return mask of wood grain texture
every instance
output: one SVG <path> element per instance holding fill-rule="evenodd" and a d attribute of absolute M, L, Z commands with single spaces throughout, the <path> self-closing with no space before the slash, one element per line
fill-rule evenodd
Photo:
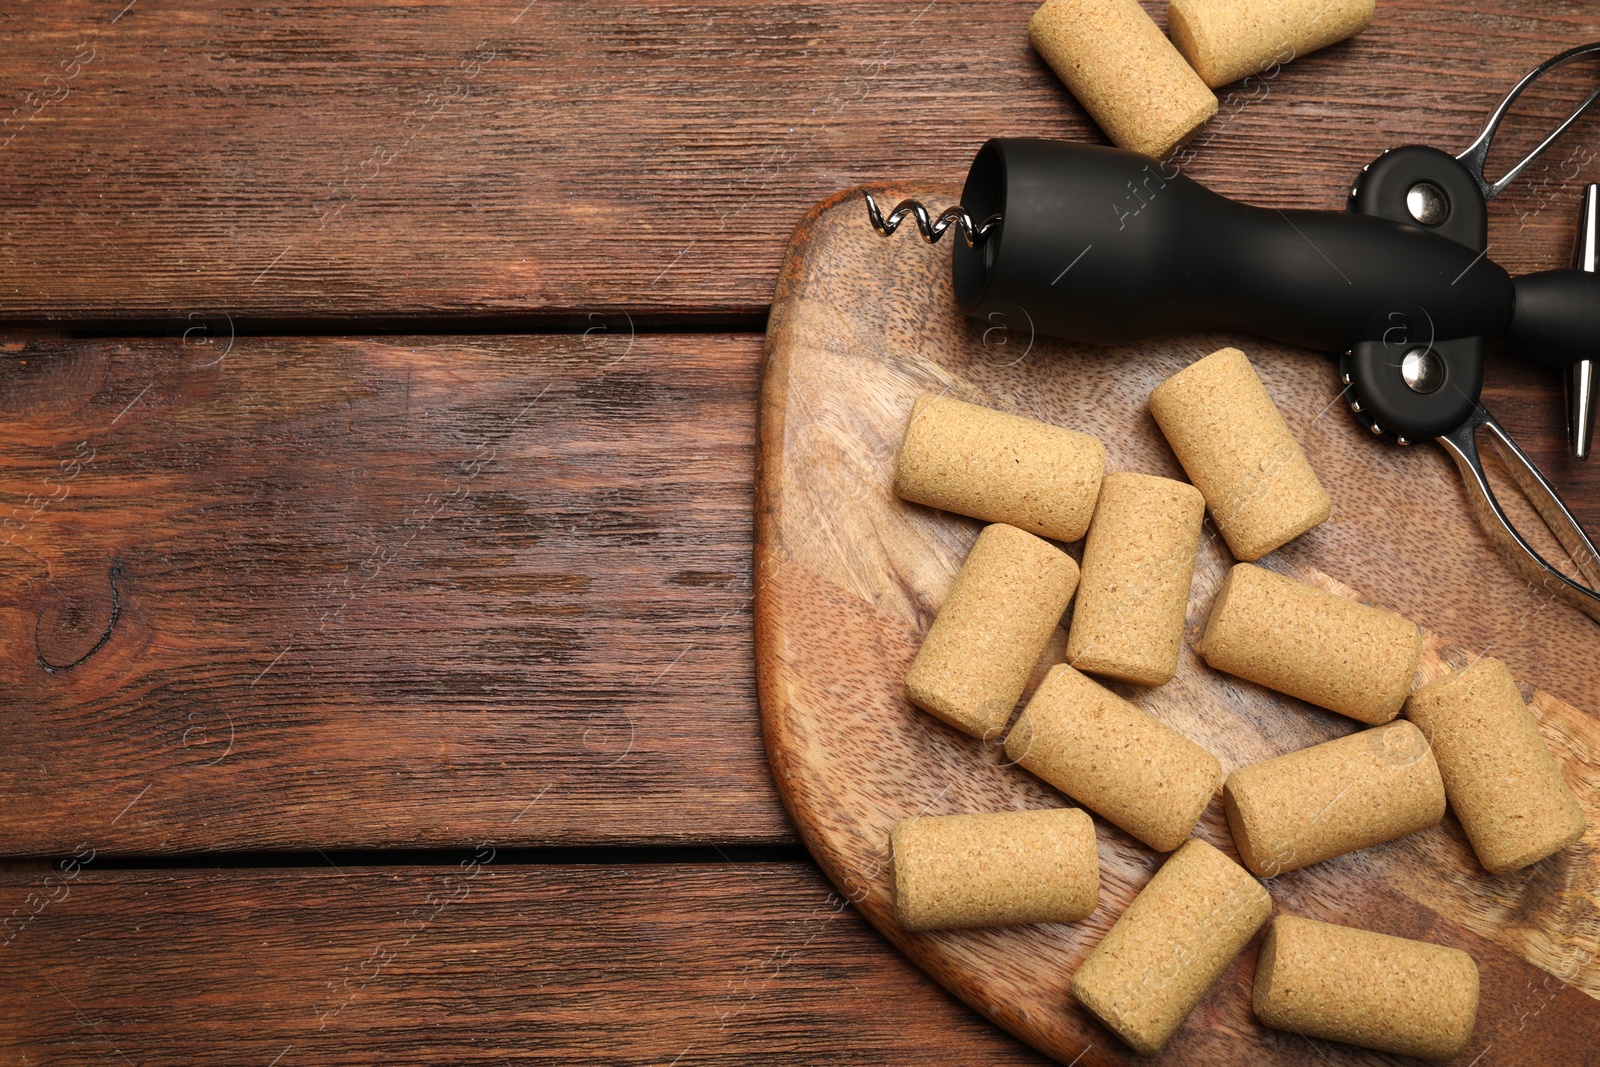
<path fill-rule="evenodd" d="M 1427 832 L 1284 875 L 1268 883 L 1280 910 L 1466 948 L 1482 968 L 1484 994 L 1477 1031 L 1463 1064 L 1491 1048 L 1493 1063 L 1584 1063 L 1600 1036 L 1600 724 L 1594 715 L 1600 626 L 1525 584 L 1476 527 L 1451 462 L 1433 445 L 1404 449 L 1371 439 L 1342 406 L 1331 360 L 1243 335 L 1191 335 L 1111 350 L 1029 337 L 961 318 L 949 293 L 947 249 L 874 235 L 853 191 L 822 204 L 798 229 L 775 296 L 763 378 L 757 496 L 757 652 L 766 746 L 792 819 L 829 876 L 886 935 L 967 1002 L 1065 1063 L 1387 1063 L 1358 1049 L 1263 1030 L 1248 1009 L 1254 949 L 1237 960 L 1161 1057 L 1142 1062 L 1071 1002 L 1067 979 L 1155 868 L 1157 856 L 1099 820 L 1104 904 L 1084 923 L 906 936 L 893 925 L 887 842 L 893 822 L 909 816 L 1061 805 L 1063 797 L 984 746 L 908 706 L 899 683 L 981 522 L 897 501 L 891 487 L 894 454 L 915 397 L 931 390 L 1098 434 L 1107 444 L 1110 469 L 1183 476 L 1143 403 L 1153 385 L 1201 355 L 1231 343 L 1247 351 L 1333 499 L 1332 519 L 1264 559 L 1263 564 L 1394 609 L 1455 640 L 1429 636 L 1425 677 L 1490 651 L 1543 690 L 1530 696 L 1592 827 L 1575 847 L 1519 873 L 1492 879 L 1479 869 L 1454 818 Z M 1178 677 L 1162 688 L 1112 687 L 1217 754 L 1226 770 L 1352 732 L 1349 720 L 1205 668 L 1191 648 L 1231 559 L 1210 525 L 1201 543 Z M 1222 849 L 1233 850 L 1218 796 L 1196 832 Z M 943 202 L 949 190 L 901 189 L 874 191 Z"/>
<path fill-rule="evenodd" d="M 624 335 L 598 332 L 536 338 L 312 340 L 214 338 L 12 343 L 0 368 L 0 720 L 8 757 L 0 763 L 0 854 L 58 854 L 84 840 L 105 851 L 713 841 L 792 842 L 762 755 L 754 703 L 749 570 L 757 337 Z"/>
<path fill-rule="evenodd" d="M 808 864 L 501 868 L 486 851 L 482 862 L 457 869 L 95 872 L 92 864 L 73 877 L 0 875 L 0 907 L 7 915 L 30 899 L 52 898 L 0 951 L 0 986 L 7 992 L 0 1020 L 0 1053 L 8 1063 L 384 1064 L 800 1064 L 921 1065 L 935 1046 L 963 1063 L 1040 1064 L 1043 1058 L 965 1010 L 876 935 Z"/>
<path fill-rule="evenodd" d="M 480 0 L 446 5 L 355 0 L 341 4 L 63 1 L 9 6 L 0 18 L 0 315 L 16 320 L 184 319 L 190 312 L 311 321 L 561 315 L 575 310 L 706 317 L 763 315 L 790 227 L 811 203 L 861 181 L 958 181 L 982 140 L 999 134 L 1104 139 L 1025 40 L 1034 0 L 943 0 L 934 4 L 828 0 L 554 4 Z M 1387 147 L 1420 142 L 1459 152 L 1517 77 L 1554 52 L 1600 36 L 1600 14 L 1581 0 L 1464 4 L 1441 0 L 1384 0 L 1370 28 L 1352 40 L 1294 61 L 1272 80 L 1230 87 L 1185 171 L 1224 194 L 1270 205 L 1340 209 L 1352 176 Z M 1491 210 L 1492 257 L 1517 273 L 1565 263 L 1575 226 L 1578 179 L 1595 177 L 1595 121 L 1582 122 Z M 1526 100 L 1529 118 L 1556 113 L 1552 94 Z M 1513 133 L 1503 156 L 1538 139 L 1532 123 Z"/>
<path fill-rule="evenodd" d="M 758 350 L 753 338 L 639 339 L 635 364 L 616 320 L 594 319 L 591 334 L 533 341 L 375 342 L 383 363 L 366 364 L 366 342 L 239 341 L 223 375 L 203 366 L 227 347 L 224 322 L 206 322 L 186 339 L 113 343 L 11 343 L 0 361 L 0 430 L 7 440 L 0 503 L 6 690 L 0 710 L 16 760 L 0 765 L 8 805 L 0 820 L 7 850 L 56 854 L 87 838 L 108 850 L 352 847 L 491 839 L 505 843 L 791 839 L 760 761 L 747 637 L 749 444 Z M 568 384 L 543 395 L 554 421 L 558 478 L 539 500 L 553 507 L 534 557 L 503 550 L 509 532 L 470 540 L 442 532 L 466 520 L 460 508 L 422 523 L 424 553 L 395 550 L 442 499 L 490 481 L 461 481 L 492 437 L 554 376 Z M 1540 371 L 1502 364 L 1510 373 L 1489 402 L 1557 477 L 1583 520 L 1600 528 L 1600 481 L 1573 462 L 1560 467 L 1559 410 Z M 520 641 L 569 641 L 588 650 L 557 679 L 530 665 L 511 689 L 490 690 L 449 646 L 529 617 L 543 617 Z M 97 645 L 111 614 L 111 565 L 131 553 L 146 569 L 118 575 L 135 623 L 158 595 L 160 623 L 183 631 L 184 643 L 144 653 L 112 642 L 95 654 L 123 656 L 115 670 L 44 670 L 38 658 L 67 665 Z M 419 402 L 400 448 L 381 443 L 403 420 L 399 364 L 416 346 L 423 381 L 446 355 L 467 376 L 487 358 L 520 360 L 457 396 L 443 425 Z M 630 396 L 644 404 L 654 395 L 689 413 L 668 438 L 692 457 L 695 438 L 721 442 L 652 490 L 625 497 L 624 471 L 666 472 L 653 435 L 621 431 Z M 407 653 L 444 655 L 448 666 L 402 697 L 388 691 L 379 669 Z M 668 556 L 627 554 L 659 599 L 659 611 L 613 569 L 627 531 L 674 546 Z M 414 595 L 433 605 L 421 631 L 371 621 Z M 607 678 L 612 651 L 640 660 L 637 676 Z M 301 628 L 329 646 L 302 642 L 258 678 Z M 673 796 L 717 813 L 709 831 Z M 662 384 L 677 377 L 697 395 L 681 402 Z M 512 802 L 541 795 L 537 823 Z M 605 639 L 587 644 L 577 628 L 593 621 Z M 374 489 L 345 501 L 349 485 Z M 461 685 L 483 694 L 463 703 Z"/>

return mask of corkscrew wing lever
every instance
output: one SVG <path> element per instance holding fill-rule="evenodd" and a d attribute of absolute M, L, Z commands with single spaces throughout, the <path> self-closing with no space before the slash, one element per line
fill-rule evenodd
<path fill-rule="evenodd" d="M 1455 158 L 1468 169 L 1478 183 L 1485 202 L 1492 200 L 1510 184 L 1524 169 L 1542 154 L 1583 114 L 1600 98 L 1600 86 L 1596 86 L 1576 108 L 1521 160 L 1496 181 L 1490 182 L 1484 177 L 1484 170 L 1491 145 L 1512 104 L 1530 86 L 1556 69 L 1584 56 L 1600 52 L 1600 41 L 1576 47 L 1552 57 L 1533 69 L 1516 84 L 1491 114 L 1477 138 Z"/>
<path fill-rule="evenodd" d="M 1600 553 L 1543 474 L 1501 426 L 1480 404 L 1466 424 L 1436 439 L 1459 467 L 1471 504 L 1486 534 L 1531 580 L 1600 621 Z M 1589 587 L 1569 577 L 1544 559 L 1510 521 L 1487 478 L 1478 447 L 1477 433 L 1484 429 L 1492 448 L 1509 469 L 1519 487 L 1573 561 L 1581 578 L 1590 583 Z"/>

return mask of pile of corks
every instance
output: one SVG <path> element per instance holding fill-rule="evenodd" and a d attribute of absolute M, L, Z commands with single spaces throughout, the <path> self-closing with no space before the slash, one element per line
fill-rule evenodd
<path fill-rule="evenodd" d="M 1169 0 L 1168 13 L 1170 40 L 1135 0 L 1047 0 L 1031 18 L 1029 40 L 1115 144 L 1160 160 L 1189 139 L 1219 111 L 1214 89 L 1262 72 L 1361 32 L 1372 20 L 1375 0 Z"/>
<path fill-rule="evenodd" d="M 1139 1053 L 1158 1052 L 1273 912 L 1269 891 L 1258 881 L 1438 825 L 1449 801 L 1484 869 L 1496 874 L 1522 868 L 1567 847 L 1586 830 L 1586 818 L 1505 665 L 1489 657 L 1413 691 L 1423 635 L 1403 616 L 1310 586 L 1251 563 L 1328 518 L 1331 501 L 1246 355 L 1228 347 L 1182 369 L 1153 390 L 1147 405 L 1190 482 L 1131 472 L 1105 473 L 1106 447 L 1093 435 L 933 394 L 915 402 L 896 462 L 895 491 L 902 499 L 986 521 L 910 667 L 904 689 L 910 703 L 975 739 L 1003 743 L 1008 758 L 1083 806 L 903 819 L 890 839 L 897 922 L 906 932 L 1082 920 L 1099 906 L 1099 865 L 1092 811 L 1156 851 L 1173 853 L 1070 978 L 1074 998 Z M 1475 962 L 1463 950 L 1280 914 L 1258 955 L 1252 1006 L 1263 1025 L 1417 1057 L 1448 1060 L 1464 1051 L 1475 1025 L 1480 982 Z M 1176 672 L 1205 511 L 1237 561 L 1215 599 L 1197 650 L 1209 666 L 1344 715 L 1369 728 L 1224 774 L 1216 755 L 1088 675 L 1146 686 L 1164 685 Z M 1219 789 L 1241 865 L 1191 832 Z M 1029 679 L 1052 647 L 1057 661 L 1014 719 Z M 1051 641 L 1075 597 L 1064 651 Z M 1084 540 L 1081 567 L 1056 543 Z"/>

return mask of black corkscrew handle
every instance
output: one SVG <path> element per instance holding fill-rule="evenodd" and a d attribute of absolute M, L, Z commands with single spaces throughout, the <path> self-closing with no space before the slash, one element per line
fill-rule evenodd
<path fill-rule="evenodd" d="M 1379 339 L 1396 324 L 1392 312 L 1427 318 L 1438 338 L 1502 335 L 1511 321 L 1515 293 L 1507 272 L 1475 251 L 1414 226 L 1380 218 L 1343 213 L 1252 207 L 1221 197 L 1176 171 L 1136 153 L 1093 145 L 1034 139 L 995 139 L 982 146 L 969 172 L 961 203 L 976 218 L 999 213 L 1003 222 L 984 241 L 953 247 L 955 297 L 964 311 L 976 317 L 1025 316 L 1042 334 L 1113 345 L 1165 333 L 1208 328 L 1241 330 L 1320 350 L 1340 353 L 1361 341 Z"/>
<path fill-rule="evenodd" d="M 1194 329 L 1236 329 L 1343 356 L 1355 379 L 1356 407 L 1376 431 L 1412 440 L 1439 437 L 1467 420 L 1482 388 L 1482 340 L 1503 338 L 1531 358 L 1565 367 L 1600 352 L 1600 275 L 1574 270 L 1549 271 L 1514 279 L 1484 253 L 1481 195 L 1464 167 L 1443 152 L 1416 146 L 1382 159 L 1385 173 L 1410 173 L 1422 162 L 1447 188 L 1458 177 L 1460 206 L 1452 225 L 1435 229 L 1375 213 L 1290 210 L 1249 206 L 1217 195 L 1172 168 L 1133 152 L 1087 144 L 1036 139 L 995 139 L 982 146 L 969 172 L 961 203 L 972 217 L 1001 219 L 981 240 L 955 243 L 952 262 L 955 298 L 966 313 L 989 322 L 1027 323 L 1040 334 L 1109 345 Z M 1403 364 L 1408 353 L 1426 353 L 1422 391 Z M 1390 194 L 1376 179 L 1360 191 L 1370 206 Z"/>

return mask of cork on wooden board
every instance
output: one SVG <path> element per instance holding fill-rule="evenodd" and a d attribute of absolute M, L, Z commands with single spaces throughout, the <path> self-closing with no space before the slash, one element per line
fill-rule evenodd
<path fill-rule="evenodd" d="M 1006 737 L 1005 750 L 1009 758 L 1158 851 L 1174 850 L 1186 839 L 1223 780 L 1218 758 L 1171 727 L 1063 663 L 1051 669 Z"/>
<path fill-rule="evenodd" d="M 1030 42 L 1115 144 L 1160 160 L 1193 136 L 1218 110 L 1217 98 L 1135 0 L 1047 0 L 1033 15 L 1027 28 Z"/>
<path fill-rule="evenodd" d="M 1168 9 L 1169 34 L 1175 46 L 1205 83 L 1214 89 L 1289 61 L 1357 34 L 1370 24 L 1375 10 L 1374 0 L 1171 0 Z"/>
<path fill-rule="evenodd" d="M 1039 537 L 998 522 L 985 528 L 978 536 L 917 653 L 904 683 L 907 700 L 952 726 L 980 739 L 994 737 L 1004 728 L 1077 585 L 1078 567 L 1069 555 Z"/>
<path fill-rule="evenodd" d="M 1106 449 L 1098 437 L 931 393 L 916 400 L 896 458 L 894 492 L 903 499 L 993 522 L 1003 522 L 1040 536 L 1070 543 L 1083 537 L 1093 513 L 1106 460 Z"/>
<path fill-rule="evenodd" d="M 1412 722 L 1400 720 L 1236 769 L 1228 777 L 1224 787 L 1224 805 L 1233 839 L 1246 866 L 1260 876 L 1271 877 L 1439 824 L 1446 807 L 1444 785 L 1427 740 Z"/>
<path fill-rule="evenodd" d="M 1482 657 L 1467 667 L 1418 689 L 1408 700 L 1404 712 L 1430 740 L 1449 802 L 1484 868 L 1494 875 L 1520 869 L 1547 857 L 1578 840 L 1586 828 L 1586 819 L 1506 666 L 1496 658 Z"/>
<path fill-rule="evenodd" d="M 1166 1044 L 1228 965 L 1267 920 L 1273 907 L 1268 891 L 1237 864 L 1207 842 L 1193 838 L 1167 860 L 1075 972 L 1070 985 L 1075 998 L 1139 1054 L 1154 1054 Z"/>
<path fill-rule="evenodd" d="M 1252 562 L 1329 518 L 1331 501 L 1294 436 L 1243 351 L 1224 347 L 1167 378 L 1150 393 L 1147 406 L 1189 478 L 1203 494 L 1216 526 L 1236 559 Z"/>
<path fill-rule="evenodd" d="M 1397 716 L 1411 690 L 1422 649 L 1422 633 L 1414 623 L 1397 614 L 1321 590 L 1257 566 L 1241 563 L 1232 567 L 1215 600 L 1197 650 L 1212 667 L 1369 724 L 1384 724 Z"/>
<path fill-rule="evenodd" d="M 1274 920 L 1258 956 L 1253 989 L 1253 1010 L 1260 1021 L 1268 1027 L 1438 1062 L 1453 1059 L 1465 1050 L 1474 1030 L 1479 996 L 1479 972 L 1472 957 L 1459 949 L 1283 914 Z"/>
<path fill-rule="evenodd" d="M 1078 670 L 1148 686 L 1162 685 L 1173 677 L 1181 650 L 1183 629 L 1204 511 L 1204 499 L 1193 485 L 1129 471 L 1106 474 L 1085 543 L 1067 650 L 1067 661 Z"/>
<path fill-rule="evenodd" d="M 896 922 L 907 932 L 1082 920 L 1094 911 L 1099 901 L 1099 862 L 1093 822 L 1087 813 L 1074 807 L 1023 811 L 979 813 L 905 819 L 894 826 L 891 841 Z"/>

